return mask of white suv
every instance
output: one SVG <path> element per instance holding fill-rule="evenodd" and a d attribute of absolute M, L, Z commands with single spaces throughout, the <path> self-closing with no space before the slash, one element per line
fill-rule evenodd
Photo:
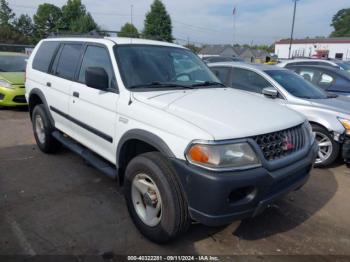
<path fill-rule="evenodd" d="M 273 201 L 292 190 L 300 188 L 307 180 L 317 152 L 317 147 L 309 124 L 304 117 L 295 112 L 259 97 L 225 87 L 199 58 L 188 49 L 170 43 L 126 38 L 53 38 L 43 40 L 37 45 L 28 61 L 26 76 L 26 97 L 29 102 L 30 115 L 37 144 L 44 153 L 53 153 L 62 144 L 80 155 L 98 169 L 109 176 L 117 179 L 124 188 L 126 200 L 131 217 L 140 231 L 151 240 L 159 243 L 168 241 L 185 231 L 193 220 L 209 225 L 220 225 L 229 223 L 234 220 L 257 215 Z"/>

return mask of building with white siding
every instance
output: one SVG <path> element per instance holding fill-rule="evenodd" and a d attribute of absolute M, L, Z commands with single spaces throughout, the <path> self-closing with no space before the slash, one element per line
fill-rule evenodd
<path fill-rule="evenodd" d="M 299 39 L 293 40 L 292 44 L 291 53 L 291 57 L 317 57 L 326 55 L 329 58 L 334 58 L 344 60 L 350 60 L 350 38 L 319 38 L 313 39 Z M 289 52 L 289 39 L 284 39 L 286 40 L 281 40 L 275 43 L 275 54 L 281 59 L 287 59 Z"/>

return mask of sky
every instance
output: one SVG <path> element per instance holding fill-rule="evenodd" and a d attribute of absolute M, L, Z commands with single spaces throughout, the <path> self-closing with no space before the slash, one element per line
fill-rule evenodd
<path fill-rule="evenodd" d="M 172 19 L 173 29 L 173 35 L 180 43 L 186 41 L 199 45 L 204 44 L 231 44 L 232 42 L 242 44 L 271 44 L 276 41 L 290 36 L 293 10 L 293 0 L 235 0 L 231 1 L 225 0 L 162 0 Z M 143 22 L 153 0 L 81 0 L 99 25 L 104 29 L 117 31 L 125 23 L 131 21 L 131 6 L 133 6 L 133 23 L 139 30 L 143 30 Z M 295 27 L 295 38 L 299 38 L 319 36 L 327 36 L 332 32 L 331 22 L 333 15 L 342 8 L 350 8 L 350 0 L 298 0 Z M 38 5 L 45 2 L 54 4 L 61 7 L 67 0 L 8 0 L 10 6 L 17 15 L 26 13 L 32 16 L 36 11 Z M 232 15 L 234 6 L 236 9 L 235 16 Z"/>

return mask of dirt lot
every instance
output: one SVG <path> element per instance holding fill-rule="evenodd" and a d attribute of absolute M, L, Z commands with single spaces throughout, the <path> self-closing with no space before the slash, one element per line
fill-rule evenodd
<path fill-rule="evenodd" d="M 281 254 L 350 255 L 350 170 L 340 163 L 329 169 L 314 169 L 309 183 L 299 191 L 292 193 L 256 218 L 243 221 L 237 221 L 226 227 L 212 228 L 194 224 L 186 236 L 169 245 L 161 246 L 152 243 L 140 235 L 129 218 L 121 191 L 115 183 L 84 163 L 82 159 L 67 150 L 63 150 L 55 155 L 46 155 L 40 152 L 35 144 L 27 111 L 0 110 L 0 250 L 0 254 L 102 254 L 106 252 L 112 252 L 116 254 L 194 254 L 235 255 L 246 254 L 255 256 L 272 254 L 277 255 Z M 334 260 L 330 256 L 326 260 Z"/>

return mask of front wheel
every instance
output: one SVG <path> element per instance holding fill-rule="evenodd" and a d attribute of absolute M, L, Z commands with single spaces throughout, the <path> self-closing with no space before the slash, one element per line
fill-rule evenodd
<path fill-rule="evenodd" d="M 338 143 L 334 140 L 329 132 L 324 128 L 319 126 L 313 125 L 312 127 L 313 131 L 315 134 L 315 138 L 319 146 L 319 150 L 315 162 L 315 167 L 325 167 L 331 165 L 337 158 L 339 153 L 340 147 Z"/>
<path fill-rule="evenodd" d="M 175 174 L 167 160 L 159 152 L 150 152 L 138 156 L 131 160 L 126 169 L 124 189 L 125 197 L 130 215 L 133 221 L 141 233 L 151 240 L 158 243 L 163 243 L 168 242 L 175 238 L 188 229 L 190 221 L 187 202 L 180 184 Z"/>

